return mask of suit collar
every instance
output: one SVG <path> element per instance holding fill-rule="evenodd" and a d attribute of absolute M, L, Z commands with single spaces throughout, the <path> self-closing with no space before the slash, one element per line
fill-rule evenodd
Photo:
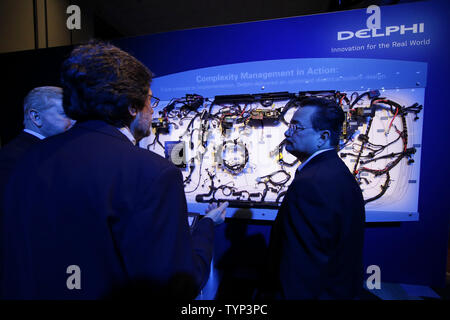
<path fill-rule="evenodd" d="M 19 138 L 19 136 L 24 138 L 28 140 L 35 141 L 41 141 L 41 139 L 40 139 L 36 136 L 25 131 L 22 131 L 18 136 Z"/>
<path fill-rule="evenodd" d="M 88 121 L 77 122 L 74 126 L 75 128 L 78 127 L 89 130 L 90 131 L 95 131 L 103 134 L 108 135 L 127 142 L 132 143 L 124 134 L 120 132 L 118 128 L 101 120 L 86 120 Z"/>
<path fill-rule="evenodd" d="M 297 171 L 301 171 L 303 167 L 313 159 L 319 155 L 325 152 L 329 151 L 334 150 L 334 148 L 330 148 L 330 149 L 319 150 L 314 153 L 309 157 L 302 163 L 301 164 L 297 169 Z"/>
<path fill-rule="evenodd" d="M 42 135 L 36 132 L 29 129 L 26 129 L 26 128 L 22 131 L 33 136 L 41 140 L 45 139 L 46 138 Z"/>
<path fill-rule="evenodd" d="M 306 160 L 296 171 L 295 174 L 296 178 L 304 169 L 304 168 L 308 168 L 318 162 L 337 156 L 336 150 L 334 149 L 331 149 L 324 151 L 314 155 Z"/>
<path fill-rule="evenodd" d="M 129 128 L 125 126 L 126 127 L 118 128 L 117 128 L 120 132 L 126 136 L 135 146 L 137 144 L 136 140 L 132 134 Z"/>

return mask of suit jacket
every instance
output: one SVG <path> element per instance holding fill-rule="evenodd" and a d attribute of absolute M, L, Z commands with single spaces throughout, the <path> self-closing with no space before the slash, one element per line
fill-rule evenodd
<path fill-rule="evenodd" d="M 41 141 L 40 139 L 29 133 L 22 131 L 17 137 L 0 149 L 0 193 L 5 186 L 8 177 L 12 170 L 16 164 L 23 156 L 28 149 L 33 145 Z"/>
<path fill-rule="evenodd" d="M 180 170 L 159 155 L 133 145 L 123 134 L 114 127 L 101 121 L 78 122 L 72 129 L 62 134 L 48 138 L 27 153 L 26 161 L 21 162 L 12 173 L 8 190 L 2 204 L 4 212 L 2 228 L 2 254 L 3 271 L 0 277 L 1 292 L 4 299 L 93 299 L 117 296 L 138 292 L 148 297 L 173 297 L 194 298 L 200 287 L 206 282 L 212 255 L 213 223 L 211 219 L 202 219 L 191 237 L 187 220 L 187 207 Z"/>
<path fill-rule="evenodd" d="M 362 256 L 365 216 L 364 202 L 361 190 L 353 176 L 334 150 L 319 154 L 313 158 L 297 173 L 283 201 L 271 232 L 270 247 L 270 268 L 273 282 L 278 293 L 278 298 L 291 299 L 350 299 L 356 297 L 363 284 L 363 275 Z"/>

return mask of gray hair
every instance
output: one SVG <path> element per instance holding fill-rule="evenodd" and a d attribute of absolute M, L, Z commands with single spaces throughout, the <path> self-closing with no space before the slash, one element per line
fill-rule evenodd
<path fill-rule="evenodd" d="M 53 106 L 54 104 L 53 100 L 62 100 L 63 96 L 63 92 L 62 88 L 58 87 L 50 86 L 45 86 L 41 87 L 38 87 L 31 90 L 27 95 L 24 100 L 24 105 L 23 103 L 24 111 L 24 120 L 27 120 L 27 115 L 30 109 L 35 109 L 39 111 L 45 110 Z"/>

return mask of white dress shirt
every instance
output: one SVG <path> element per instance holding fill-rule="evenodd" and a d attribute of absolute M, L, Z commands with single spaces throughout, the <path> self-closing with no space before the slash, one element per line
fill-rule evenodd
<path fill-rule="evenodd" d="M 38 133 L 28 129 L 24 129 L 23 131 L 32 135 L 40 139 L 41 140 L 45 139 L 46 138 L 42 135 Z"/>
<path fill-rule="evenodd" d="M 126 136 L 135 146 L 136 144 L 136 140 L 132 134 L 128 127 L 123 127 L 121 128 L 117 128 L 120 132 Z"/>

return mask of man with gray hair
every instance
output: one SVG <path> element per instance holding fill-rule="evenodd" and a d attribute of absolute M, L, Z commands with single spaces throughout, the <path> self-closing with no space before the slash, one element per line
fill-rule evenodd
<path fill-rule="evenodd" d="M 24 130 L 14 139 L 0 150 L 0 191 L 2 190 L 9 174 L 15 165 L 30 147 L 44 138 L 61 133 L 69 129 L 75 122 L 65 115 L 62 105 L 62 99 L 63 93 L 62 88 L 51 86 L 36 87 L 28 93 L 24 100 Z"/>
<path fill-rule="evenodd" d="M 75 122 L 65 115 L 62 105 L 62 88 L 50 86 L 45 86 L 43 87 L 38 87 L 30 91 L 24 100 L 24 131 L 41 139 L 61 133 L 69 129 Z"/>

